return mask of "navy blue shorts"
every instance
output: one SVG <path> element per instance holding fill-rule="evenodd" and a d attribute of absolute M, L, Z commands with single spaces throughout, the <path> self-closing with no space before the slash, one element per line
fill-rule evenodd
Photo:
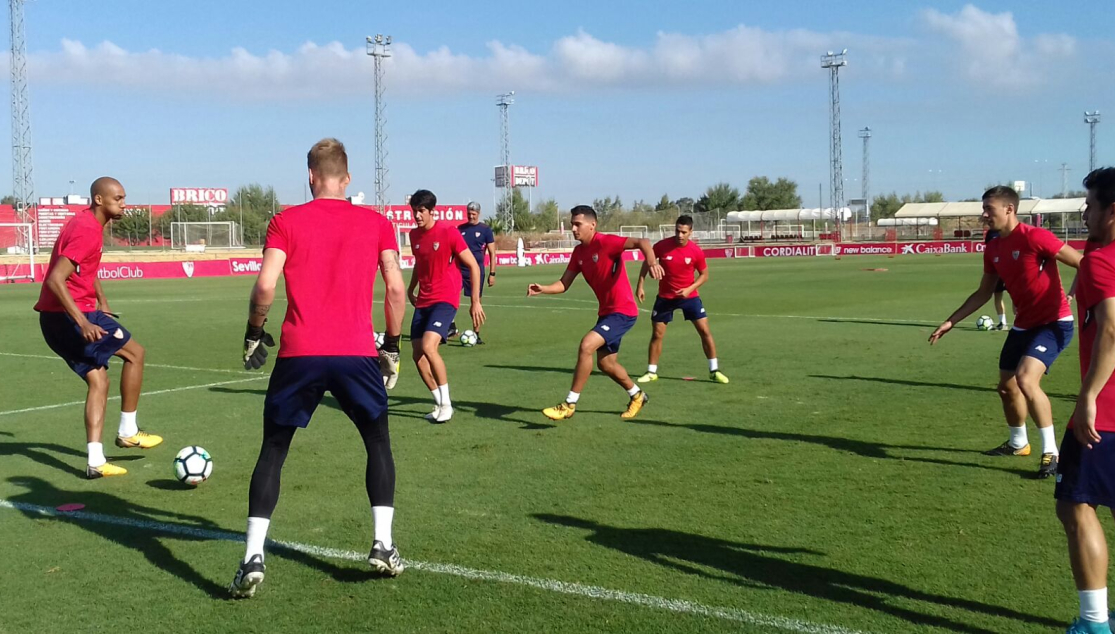
<path fill-rule="evenodd" d="M 672 323 L 674 311 L 680 309 L 685 320 L 694 321 L 708 317 L 700 297 L 696 297 L 667 299 L 660 297 L 656 297 L 651 316 L 652 322 L 657 323 Z"/>
<path fill-rule="evenodd" d="M 85 341 L 77 324 L 65 313 L 40 312 L 40 327 L 47 345 L 77 374 L 83 378 L 94 369 L 107 368 L 110 360 L 131 338 L 131 334 L 111 317 L 100 311 L 83 313 L 88 321 L 103 328 L 108 333 L 98 341 L 92 343 Z"/>
<path fill-rule="evenodd" d="M 612 353 L 619 353 L 622 337 L 636 324 L 636 317 L 626 315 L 618 313 L 612 313 L 599 318 L 592 330 L 604 337 L 605 345 L 600 349 Z"/>
<path fill-rule="evenodd" d="M 1002 348 L 999 363 L 1000 370 L 1014 372 L 1024 356 L 1032 357 L 1044 363 L 1047 372 L 1063 350 L 1067 348 L 1073 337 L 1074 328 L 1072 321 L 1059 321 L 1026 330 L 1011 329 Z"/>
<path fill-rule="evenodd" d="M 424 308 L 416 308 L 413 314 L 410 332 L 410 338 L 412 342 L 421 340 L 425 332 L 436 332 L 441 336 L 442 342 L 446 341 L 450 326 L 454 321 L 457 310 L 450 303 L 440 302 Z"/>
<path fill-rule="evenodd" d="M 471 287 L 471 279 L 470 270 L 467 268 L 461 268 L 462 282 L 462 294 L 466 297 L 471 297 L 472 288 Z M 480 295 L 482 298 L 486 284 L 485 274 L 486 275 L 485 267 L 481 264 L 480 269 Z"/>
<path fill-rule="evenodd" d="M 1060 449 L 1054 497 L 1059 500 L 1115 508 L 1115 432 L 1098 432 L 1102 440 L 1089 449 L 1079 444 L 1072 430 L 1066 430 Z"/>
<path fill-rule="evenodd" d="M 302 357 L 281 357 L 277 359 L 269 383 L 264 405 L 264 419 L 279 425 L 306 427 L 327 390 L 331 393 L 347 416 L 357 424 L 374 422 L 387 411 L 387 395 L 377 357 L 360 356 L 306 356 Z"/>

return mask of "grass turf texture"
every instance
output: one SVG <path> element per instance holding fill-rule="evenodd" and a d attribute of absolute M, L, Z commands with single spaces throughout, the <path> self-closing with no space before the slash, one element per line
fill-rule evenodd
<path fill-rule="evenodd" d="M 565 296 L 525 298 L 526 283 L 554 281 L 562 268 L 502 269 L 496 287 L 487 290 L 484 347 L 444 347 L 456 415 L 447 426 L 423 421 L 433 402 L 408 361 L 392 398 L 392 438 L 398 472 L 395 537 L 405 558 L 605 587 L 857 631 L 1045 632 L 1069 622 L 1077 610 L 1061 530 L 1053 514 L 1052 481 L 1035 481 L 1040 437 L 1029 425 L 1036 453 L 1027 459 L 980 456 L 1006 437 L 995 386 L 998 351 L 1006 333 L 975 331 L 975 315 L 931 349 L 928 333 L 975 287 L 981 270 L 977 256 L 924 257 L 711 261 L 712 280 L 702 291 L 728 385 L 711 384 L 695 331 L 678 315 L 668 331 L 658 381 L 646 387 L 653 400 L 632 423 L 619 419 L 628 397 L 606 377 L 594 372 L 573 420 L 554 425 L 538 411 L 561 400 L 568 389 L 577 341 L 595 323 L 595 302 L 582 279 Z M 394 580 L 372 580 L 360 562 L 272 552 L 263 589 L 248 603 L 222 600 L 243 545 L 0 509 L 3 555 L 1 631 L 106 631 L 198 629 L 237 631 L 481 631 L 766 632 L 778 628 L 414 570 Z M 248 480 L 257 454 L 265 379 L 147 396 L 140 401 L 140 426 L 166 437 L 164 445 L 142 453 L 105 447 L 130 473 L 122 478 L 86 482 L 80 405 L 0 416 L 0 499 L 50 507 L 77 501 L 89 512 L 224 531 L 243 532 Z M 110 304 L 148 352 L 147 363 L 226 370 L 219 372 L 148 367 L 145 393 L 243 379 L 237 363 L 251 277 L 104 283 Z M 363 486 L 363 449 L 355 430 L 328 396 L 307 431 L 298 433 L 286 466 L 271 538 L 357 551 L 371 547 L 371 521 Z M 1 356 L 0 411 L 83 400 L 85 386 L 58 360 Z M 38 286 L 0 287 L 0 352 L 49 356 L 31 309 Z M 1061 435 L 1079 380 L 1075 342 L 1045 380 Z M 215 457 L 214 477 L 197 489 L 181 489 L 172 479 L 172 456 L 190 443 L 203 446 Z M 644 313 L 626 338 L 619 358 L 634 378 L 645 370 L 650 317 Z M 110 401 L 105 430 L 115 430 L 119 401 Z M 271 327 L 277 330 L 284 305 L 278 301 Z M 110 369 L 115 391 L 120 365 Z"/>

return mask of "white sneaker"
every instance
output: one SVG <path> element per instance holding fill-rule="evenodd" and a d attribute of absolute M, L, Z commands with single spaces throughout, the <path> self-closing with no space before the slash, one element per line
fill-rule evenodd
<path fill-rule="evenodd" d="M 448 422 L 452 418 L 454 411 L 452 405 L 442 405 L 434 418 L 434 422 L 441 423 Z"/>
<path fill-rule="evenodd" d="M 423 417 L 427 420 L 434 421 L 439 413 L 441 408 L 440 405 L 435 405 L 432 411 Z"/>

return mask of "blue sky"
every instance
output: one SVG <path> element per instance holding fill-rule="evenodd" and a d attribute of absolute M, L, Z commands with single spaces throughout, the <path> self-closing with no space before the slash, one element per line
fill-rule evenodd
<path fill-rule="evenodd" d="M 371 60 L 363 53 L 366 34 L 393 34 L 396 49 L 388 70 L 389 197 L 398 204 L 414 188 L 430 188 L 446 203 L 492 200 L 491 171 L 499 156 L 496 93 L 516 90 L 511 116 L 513 163 L 539 165 L 541 183 L 533 200 L 554 196 L 563 207 L 618 193 L 625 202 L 693 196 L 719 180 L 743 188 L 753 175 L 793 178 L 809 207 L 828 178 L 827 78 L 818 57 L 828 49 L 849 48 L 849 66 L 841 72 L 845 173 L 849 198 L 860 192 L 861 146 L 856 130 L 872 127 L 871 192 L 941 189 L 951 198 L 976 197 L 989 182 L 1032 180 L 1039 197 L 1060 192 L 1060 163 L 1067 163 L 1069 187 L 1076 187 L 1088 167 L 1086 109 L 1111 115 L 1099 128 L 1099 162 L 1115 163 L 1115 38 L 1109 34 L 1115 10 L 1109 3 L 987 2 L 967 3 L 669 2 L 407 3 L 208 1 L 78 3 L 40 0 L 26 6 L 37 195 L 65 194 L 74 179 L 77 192 L 102 173 L 121 178 L 133 203 L 166 203 L 169 187 L 230 187 L 252 182 L 274 185 L 283 203 L 303 200 L 304 151 L 322 136 L 337 136 L 349 146 L 354 192 L 373 193 Z M 0 170 L 10 175 L 10 158 L 4 153 Z"/>

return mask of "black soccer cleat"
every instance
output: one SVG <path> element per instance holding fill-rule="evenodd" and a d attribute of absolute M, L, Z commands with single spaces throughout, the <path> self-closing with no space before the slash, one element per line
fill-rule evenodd
<path fill-rule="evenodd" d="M 1044 453 L 1041 458 L 1037 475 L 1037 479 L 1046 479 L 1055 475 L 1057 471 L 1058 463 L 1058 458 L 1055 454 L 1049 453 Z"/>
<path fill-rule="evenodd" d="M 1031 446 L 1028 444 L 1020 448 L 1013 447 L 1008 441 L 997 447 L 990 450 L 985 451 L 983 455 L 996 456 L 1028 456 L 1031 452 Z"/>
<path fill-rule="evenodd" d="M 368 557 L 368 563 L 376 572 L 388 576 L 397 576 L 405 570 L 404 564 L 399 554 L 397 547 L 393 545 L 390 549 L 385 548 L 382 542 L 377 540 L 373 544 L 372 549 Z"/>
<path fill-rule="evenodd" d="M 451 322 L 451 323 L 447 332 L 446 337 L 447 340 L 456 337 L 459 333 L 457 328 L 455 322 Z"/>
<path fill-rule="evenodd" d="M 476 332 L 476 344 L 474 345 L 484 345 L 485 343 L 483 339 L 481 337 L 479 332 Z"/>
<path fill-rule="evenodd" d="M 264 580 L 265 568 L 261 555 L 252 555 L 249 561 L 241 563 L 233 580 L 229 587 L 230 596 L 237 599 L 252 598 L 257 588 Z"/>

